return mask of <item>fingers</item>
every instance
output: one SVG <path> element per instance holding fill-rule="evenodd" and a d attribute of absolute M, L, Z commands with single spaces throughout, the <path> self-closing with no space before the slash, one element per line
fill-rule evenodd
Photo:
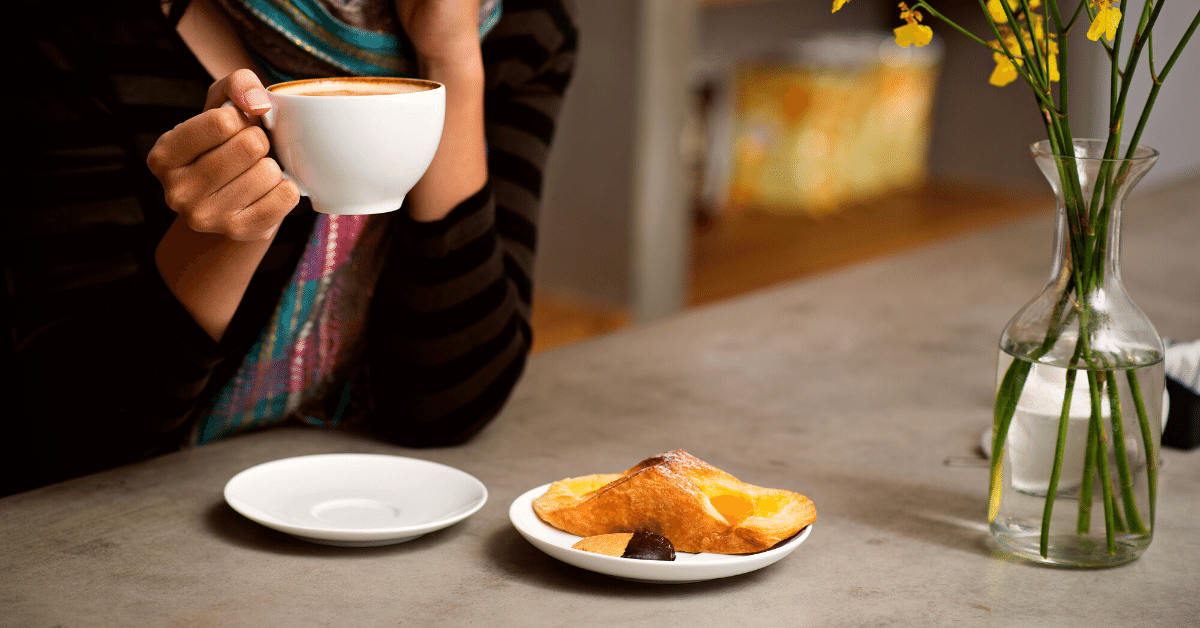
<path fill-rule="evenodd" d="M 268 237 L 273 233 L 273 229 L 298 202 L 300 194 L 294 183 L 284 180 L 278 163 L 266 156 L 270 146 L 264 133 L 259 127 L 250 127 L 185 166 L 170 170 L 164 176 L 167 204 L 185 218 L 187 225 L 194 231 L 222 234 L 234 240 L 245 241 Z"/>
<path fill-rule="evenodd" d="M 210 109 L 219 107 L 227 101 L 231 101 L 246 114 L 261 115 L 271 108 L 267 93 L 261 81 L 251 70 L 241 69 L 214 83 L 209 89 L 206 101 L 205 108 Z"/>
<path fill-rule="evenodd" d="M 168 204 L 174 208 L 192 205 L 213 194 L 268 156 L 270 145 L 268 138 L 261 128 L 252 126 L 240 131 L 211 149 L 197 156 L 188 163 L 173 169 L 166 174 L 165 188 L 168 192 Z"/>
<path fill-rule="evenodd" d="M 277 164 L 272 159 L 263 159 L 213 194 L 180 213 L 189 229 L 199 232 L 220 234 L 234 241 L 249 241 L 270 238 L 290 210 L 299 202 L 299 191 L 295 184 L 282 178 Z M 230 212 L 228 207 L 240 207 Z"/>
<path fill-rule="evenodd" d="M 222 234 L 235 241 L 248 241 L 264 239 L 273 236 L 278 226 L 299 201 L 299 190 L 294 183 L 281 177 L 278 165 L 272 159 L 264 159 L 223 188 L 197 211 L 188 216 L 188 227 L 196 231 Z M 229 212 L 221 209 L 233 205 L 238 205 L 246 198 L 255 198 L 240 211 Z M 224 198 L 237 199 L 230 202 Z"/>
<path fill-rule="evenodd" d="M 159 138 L 146 159 L 149 168 L 162 184 L 168 206 L 179 214 L 193 231 L 222 234 L 234 240 L 245 241 L 270 237 L 288 212 L 298 204 L 299 192 L 294 183 L 284 180 L 278 164 L 268 157 L 271 142 L 252 114 L 269 110 L 265 91 L 256 75 L 247 70 L 240 70 L 211 85 L 205 111 L 182 123 Z M 235 107 L 219 106 L 228 100 L 234 101 Z"/>
<path fill-rule="evenodd" d="M 159 138 L 148 155 L 147 162 L 151 171 L 161 180 L 166 172 L 193 162 L 202 155 L 230 140 L 245 129 L 256 128 L 250 119 L 237 109 L 232 107 L 217 107 L 203 112 L 183 122 Z"/>
<path fill-rule="evenodd" d="M 188 227 L 200 232 L 220 233 L 233 240 L 246 241 L 268 238 L 275 233 L 275 228 L 300 201 L 300 192 L 294 183 L 283 178 L 280 169 L 274 159 L 258 160 L 255 165 L 198 205 L 197 211 L 188 216 Z M 230 207 L 245 208 L 234 212 L 223 210 Z"/>

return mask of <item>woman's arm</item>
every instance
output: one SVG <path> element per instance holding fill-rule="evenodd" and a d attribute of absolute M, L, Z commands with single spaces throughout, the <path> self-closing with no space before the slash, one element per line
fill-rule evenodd
<path fill-rule="evenodd" d="M 423 222 L 441 220 L 457 205 L 480 189 L 487 180 L 486 147 L 484 124 L 484 69 L 478 33 L 479 1 L 413 0 L 396 0 L 396 8 L 403 27 L 418 54 L 418 69 L 424 78 L 442 83 L 446 86 L 446 114 L 442 138 L 437 152 L 425 174 L 408 196 L 411 218 Z"/>
<path fill-rule="evenodd" d="M 505 1 L 504 15 L 484 43 L 486 103 L 485 123 L 487 183 L 477 187 L 440 221 L 397 220 L 391 250 L 376 292 L 369 323 L 368 362 L 375 409 L 370 422 L 387 436 L 404 444 L 418 446 L 457 443 L 471 436 L 499 412 L 519 378 L 532 340 L 529 323 L 533 261 L 542 177 L 557 116 L 574 63 L 577 33 L 564 4 L 555 0 Z"/>
<path fill-rule="evenodd" d="M 221 77 L 209 90 L 204 112 L 162 135 L 148 155 L 147 165 L 163 185 L 168 204 L 179 215 L 156 248 L 156 264 L 172 293 L 211 337 L 220 342 L 282 220 L 299 201 L 298 187 L 283 178 L 280 167 L 268 154 L 271 144 L 254 117 L 271 109 L 264 87 L 249 57 L 223 16 L 205 0 L 191 0 L 176 27 L 181 37 L 212 76 Z M 230 99 L 238 108 L 220 106 Z"/>
<path fill-rule="evenodd" d="M 156 265 L 169 288 L 205 331 L 218 342 L 222 338 L 282 220 L 300 200 L 296 184 L 283 179 L 280 167 L 268 154 L 270 144 L 264 131 L 238 108 L 220 106 L 226 99 L 245 100 L 263 87 L 251 71 L 241 69 L 211 86 L 205 111 L 162 135 L 147 156 L 148 167 L 163 185 L 168 206 L 179 214 L 156 248 Z"/>

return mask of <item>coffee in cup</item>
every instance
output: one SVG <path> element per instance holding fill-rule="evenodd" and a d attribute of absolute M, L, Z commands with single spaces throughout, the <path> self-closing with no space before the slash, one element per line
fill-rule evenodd
<path fill-rule="evenodd" d="M 267 88 L 272 108 L 262 117 L 276 156 L 286 176 L 296 182 L 318 212 L 330 214 L 371 214 L 395 211 L 428 167 L 440 143 L 445 111 L 445 87 L 439 83 L 419 79 L 372 77 L 342 77 L 284 82 Z"/>
<path fill-rule="evenodd" d="M 410 79 L 361 77 L 357 78 L 338 78 L 301 80 L 273 85 L 268 90 L 277 94 L 308 96 L 361 96 L 409 93 L 425 91 L 436 88 L 438 84 L 430 81 Z"/>

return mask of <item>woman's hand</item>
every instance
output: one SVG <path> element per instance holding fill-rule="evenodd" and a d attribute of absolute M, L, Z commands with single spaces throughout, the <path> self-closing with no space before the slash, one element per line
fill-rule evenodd
<path fill-rule="evenodd" d="M 295 184 L 283 178 L 279 165 L 269 156 L 270 144 L 266 134 L 257 123 L 257 117 L 270 109 L 266 91 L 256 75 L 248 70 L 239 70 L 213 84 L 209 90 L 204 111 L 161 136 L 148 155 L 147 165 L 164 187 L 167 204 L 191 231 L 220 235 L 235 241 L 269 240 L 285 217 L 299 202 L 299 190 Z M 235 106 L 220 106 L 230 100 Z"/>

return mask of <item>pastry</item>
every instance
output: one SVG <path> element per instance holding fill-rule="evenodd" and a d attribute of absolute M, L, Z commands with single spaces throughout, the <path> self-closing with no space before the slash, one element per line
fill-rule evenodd
<path fill-rule="evenodd" d="M 677 551 L 743 554 L 763 551 L 794 535 L 816 519 L 815 507 L 807 497 L 794 492 L 751 485 L 678 449 L 649 458 L 621 474 L 598 474 L 565 479 L 552 484 L 546 493 L 534 500 L 533 508 L 542 521 L 565 532 L 585 537 L 621 532 L 648 532 L 668 538 Z"/>
<path fill-rule="evenodd" d="M 572 548 L 604 555 L 635 559 L 650 560 L 675 561 L 674 547 L 668 539 L 660 535 L 643 532 L 613 533 L 587 537 L 573 544 Z"/>

